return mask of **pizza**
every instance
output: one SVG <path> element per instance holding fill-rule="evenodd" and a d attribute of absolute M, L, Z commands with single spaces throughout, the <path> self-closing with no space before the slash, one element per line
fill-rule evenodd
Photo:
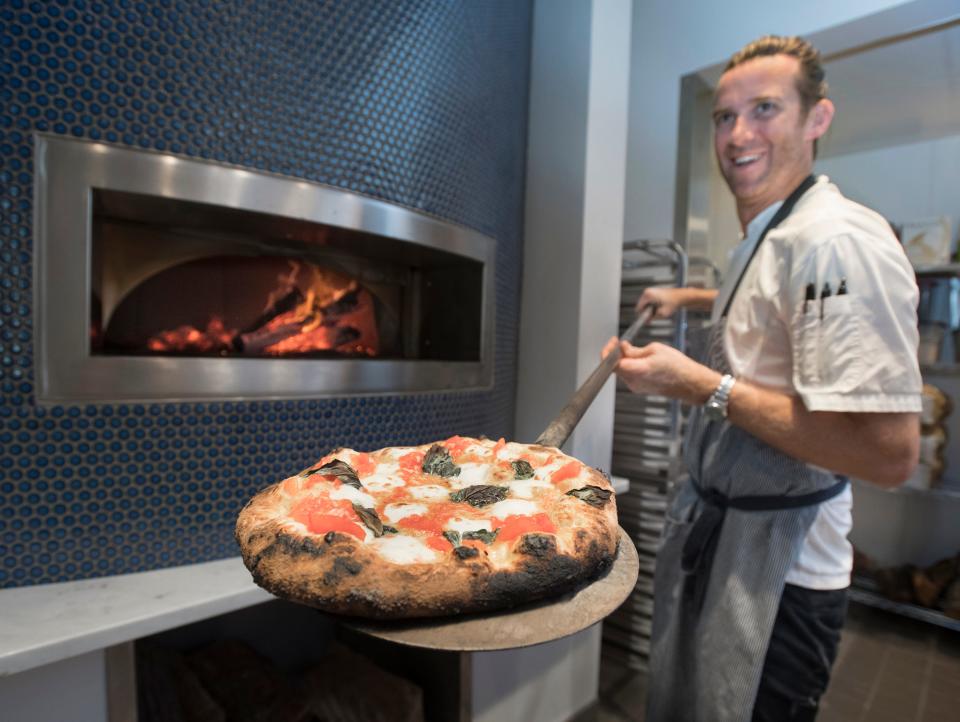
<path fill-rule="evenodd" d="M 598 576 L 615 558 L 618 540 L 616 504 L 612 487 L 604 474 L 551 447 L 455 436 L 439 443 L 362 452 L 343 448 L 331 452 L 309 468 L 257 493 L 240 512 L 235 532 L 245 564 L 257 584 L 280 597 L 340 614 L 377 619 L 404 619 L 500 609 L 566 592 Z"/>

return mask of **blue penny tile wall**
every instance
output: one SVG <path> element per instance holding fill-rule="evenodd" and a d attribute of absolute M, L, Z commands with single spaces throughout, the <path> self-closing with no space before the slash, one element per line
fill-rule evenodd
<path fill-rule="evenodd" d="M 305 466 L 340 444 L 363 449 L 422 443 L 456 433 L 508 437 L 512 429 L 518 323 L 526 117 L 531 11 L 529 0 L 450 2 L 443 0 L 288 0 L 278 3 L 232 0 L 45 0 L 0 2 L 0 588 L 145 570 L 236 555 L 233 527 L 237 511 L 256 490 Z M 495 385 L 490 391 L 262 402 L 38 406 L 34 399 L 32 252 L 33 131 L 40 131 L 210 159 L 317 181 L 411 207 L 478 230 L 497 239 Z"/>

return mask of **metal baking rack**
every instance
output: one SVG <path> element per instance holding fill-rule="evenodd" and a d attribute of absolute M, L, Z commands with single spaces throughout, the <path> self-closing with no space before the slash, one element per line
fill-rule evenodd
<path fill-rule="evenodd" d="M 636 395 L 619 381 L 616 393 L 612 473 L 630 480 L 629 492 L 617 496 L 619 523 L 635 544 L 639 559 L 639 576 L 635 588 L 626 601 L 603 622 L 603 654 L 631 668 L 645 669 L 649 653 L 653 603 L 653 576 L 659 539 L 664 523 L 668 492 L 683 472 L 680 450 L 684 421 L 681 405 L 664 397 Z M 620 310 L 620 332 L 635 318 L 635 306 L 644 289 L 651 286 L 719 285 L 719 272 L 707 259 L 689 258 L 680 244 L 666 239 L 625 242 L 623 249 Z M 703 325 L 707 316 L 681 311 L 671 319 L 653 321 L 641 333 L 635 345 L 658 341 L 685 350 L 687 328 Z M 690 266 L 696 267 L 697 277 L 690 279 Z"/>

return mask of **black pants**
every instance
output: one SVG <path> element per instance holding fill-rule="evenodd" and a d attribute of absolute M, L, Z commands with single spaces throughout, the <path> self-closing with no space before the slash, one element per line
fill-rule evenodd
<path fill-rule="evenodd" d="M 820 698 L 826 689 L 835 657 L 847 607 L 847 590 L 818 591 L 787 584 L 784 589 L 763 668 L 762 675 L 753 713 L 753 722 L 812 722 L 816 718 Z"/>

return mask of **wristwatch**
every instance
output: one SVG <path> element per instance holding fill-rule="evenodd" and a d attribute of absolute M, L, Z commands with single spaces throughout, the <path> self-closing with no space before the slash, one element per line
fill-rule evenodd
<path fill-rule="evenodd" d="M 704 405 L 704 413 L 707 418 L 712 421 L 716 421 L 726 419 L 728 412 L 728 405 L 731 391 L 736 381 L 735 377 L 729 374 L 724 374 L 718 386 L 713 392 Z"/>

